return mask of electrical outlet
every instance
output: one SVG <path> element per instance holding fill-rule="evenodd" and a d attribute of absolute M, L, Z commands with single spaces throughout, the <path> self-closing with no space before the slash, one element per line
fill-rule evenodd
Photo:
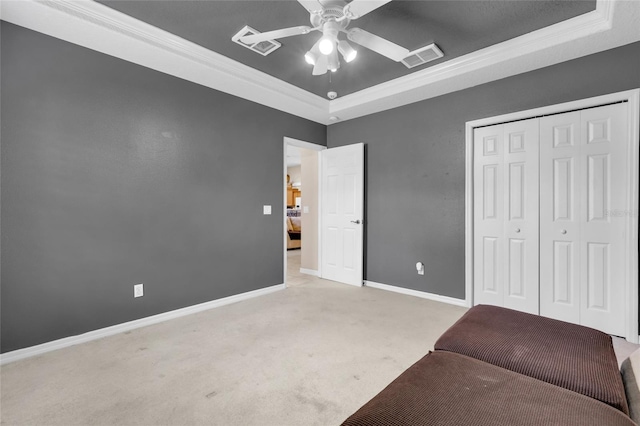
<path fill-rule="evenodd" d="M 134 286 L 134 298 L 141 297 L 145 294 L 144 293 L 143 284 L 137 284 L 135 285 Z"/>

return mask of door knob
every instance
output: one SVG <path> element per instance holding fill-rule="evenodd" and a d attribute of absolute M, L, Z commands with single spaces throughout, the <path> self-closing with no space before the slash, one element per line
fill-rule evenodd
<path fill-rule="evenodd" d="M 350 221 L 352 223 L 357 224 L 361 224 L 361 221 L 359 220 L 352 221 L 354 220 Z"/>
<path fill-rule="evenodd" d="M 520 233 L 521 232 L 520 228 L 516 228 L 515 231 L 516 233 Z"/>
<path fill-rule="evenodd" d="M 563 230 L 565 229 L 561 230 L 561 234 L 567 234 L 567 230 Z"/>

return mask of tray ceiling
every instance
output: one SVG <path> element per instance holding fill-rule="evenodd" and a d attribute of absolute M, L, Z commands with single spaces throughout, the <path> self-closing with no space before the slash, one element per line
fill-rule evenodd
<path fill-rule="evenodd" d="M 281 39 L 283 46 L 271 55 L 264 57 L 232 42 L 230 37 L 247 24 L 264 31 L 306 23 L 307 13 L 295 0 L 271 1 L 226 0 L 200 1 L 134 1 L 98 2 L 86 0 L 22 0 L 0 2 L 0 19 L 124 60 L 301 117 L 328 125 L 420 101 L 639 41 L 640 2 L 636 0 L 559 0 L 465 1 L 395 0 L 355 22 L 357 26 L 389 39 L 411 50 L 434 41 L 446 51 L 443 59 L 410 70 L 401 65 L 361 47 L 357 61 L 344 65 L 333 76 L 312 76 L 310 67 L 301 59 L 318 34 Z M 338 91 L 339 97 L 331 101 L 325 96 L 329 90 Z"/>
<path fill-rule="evenodd" d="M 99 1 L 104 5 L 147 23 L 319 96 L 326 96 L 328 91 L 336 91 L 339 96 L 344 96 L 427 68 L 594 10 L 596 6 L 596 0 L 583 0 L 453 1 L 395 0 L 351 23 L 350 27 L 359 27 L 401 45 L 411 51 L 434 42 L 445 52 L 445 57 L 412 69 L 354 44 L 358 51 L 358 57 L 351 63 L 341 62 L 341 68 L 336 72 L 318 76 L 311 76 L 311 66 L 305 63 L 303 56 L 321 36 L 320 32 L 280 39 L 283 46 L 268 56 L 262 56 L 232 42 L 231 37 L 247 24 L 261 32 L 282 28 L 309 24 L 309 14 L 296 0 L 264 1 L 187 1 L 146 0 L 142 1 Z"/>

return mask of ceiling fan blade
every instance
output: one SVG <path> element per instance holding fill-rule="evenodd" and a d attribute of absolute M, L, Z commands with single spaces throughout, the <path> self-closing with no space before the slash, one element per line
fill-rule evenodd
<path fill-rule="evenodd" d="M 353 20 L 361 17 L 367 14 L 391 1 L 392 0 L 354 0 L 345 6 L 344 11 L 345 15 L 349 15 L 349 18 Z"/>
<path fill-rule="evenodd" d="M 397 62 L 401 61 L 403 59 L 409 54 L 409 50 L 402 47 L 381 37 L 368 32 L 359 28 L 353 28 L 347 32 L 348 39 L 360 45 L 376 52 Z"/>
<path fill-rule="evenodd" d="M 293 27 L 265 32 L 258 34 L 248 35 L 240 38 L 240 42 L 247 44 L 252 44 L 274 39 L 276 39 L 308 33 L 313 29 L 308 26 L 296 26 L 298 27 Z"/>
<path fill-rule="evenodd" d="M 321 3 L 320 4 L 318 0 L 297 0 L 304 8 L 312 14 L 320 13 L 320 12 L 324 10 L 324 9 Z"/>
<path fill-rule="evenodd" d="M 320 54 L 315 63 L 312 74 L 315 75 L 320 75 L 325 74 L 328 70 L 328 56 L 326 55 Z"/>

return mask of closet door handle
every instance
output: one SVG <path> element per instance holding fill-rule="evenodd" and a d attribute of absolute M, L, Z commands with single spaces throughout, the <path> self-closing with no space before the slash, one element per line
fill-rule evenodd
<path fill-rule="evenodd" d="M 563 230 L 565 229 L 561 230 L 561 234 L 567 234 L 567 230 Z"/>
<path fill-rule="evenodd" d="M 516 228 L 515 231 L 516 233 L 520 233 L 521 232 L 520 228 Z"/>

